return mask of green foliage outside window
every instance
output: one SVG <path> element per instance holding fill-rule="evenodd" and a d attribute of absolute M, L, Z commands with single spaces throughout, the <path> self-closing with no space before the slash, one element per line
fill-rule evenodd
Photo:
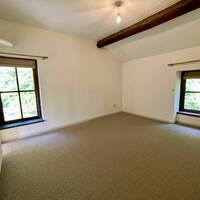
<path fill-rule="evenodd" d="M 184 108 L 190 110 L 195 110 L 200 111 L 200 79 L 188 79 L 186 80 L 186 84 L 185 101 Z"/>
<path fill-rule="evenodd" d="M 21 114 L 21 110 L 22 108 L 22 112 L 23 118 L 27 118 L 37 116 L 37 109 L 35 89 L 33 75 L 33 69 L 31 68 L 26 68 L 4 67 L 0 67 L 0 89 L 4 115 L 5 121 L 17 120 L 22 118 Z M 18 75 L 18 81 L 19 89 L 18 91 L 17 81 L 17 77 Z M 21 108 L 20 105 L 20 100 L 21 102 Z"/>

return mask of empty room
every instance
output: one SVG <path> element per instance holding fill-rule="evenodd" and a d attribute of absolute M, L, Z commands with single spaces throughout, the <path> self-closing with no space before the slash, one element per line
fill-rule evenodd
<path fill-rule="evenodd" d="M 200 0 L 62 0 L 0 0 L 0 200 L 200 200 Z"/>

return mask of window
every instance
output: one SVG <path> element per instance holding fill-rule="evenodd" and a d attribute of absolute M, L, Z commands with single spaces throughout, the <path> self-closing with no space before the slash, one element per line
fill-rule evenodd
<path fill-rule="evenodd" d="M 41 117 L 40 99 L 39 92 L 39 86 L 37 68 L 37 60 L 14 58 L 0 57 L 0 126 L 21 122 L 25 122 L 29 120 L 40 119 Z"/>
<path fill-rule="evenodd" d="M 180 111 L 188 113 L 193 113 L 200 114 L 200 71 L 189 71 L 187 72 L 182 72 L 181 90 L 180 107 Z"/>

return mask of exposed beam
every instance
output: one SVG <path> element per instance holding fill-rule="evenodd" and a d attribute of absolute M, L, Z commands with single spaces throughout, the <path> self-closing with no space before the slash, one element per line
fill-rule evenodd
<path fill-rule="evenodd" d="M 151 16 L 144 19 L 137 23 L 132 25 L 101 40 L 97 42 L 97 47 L 100 48 L 111 44 L 131 36 L 138 33 L 142 32 L 151 28 L 159 25 L 170 20 L 194 10 L 200 8 L 200 0 L 182 0 L 177 3 L 161 11 L 156 13 Z"/>

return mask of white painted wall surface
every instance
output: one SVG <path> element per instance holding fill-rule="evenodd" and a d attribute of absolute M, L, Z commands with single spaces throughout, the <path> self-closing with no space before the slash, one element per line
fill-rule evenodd
<path fill-rule="evenodd" d="M 191 64 L 179 65 L 171 67 L 167 66 L 167 64 L 172 63 L 191 60 L 200 59 L 200 47 L 196 47 L 187 49 L 170 53 L 134 60 L 124 63 L 122 67 L 122 83 L 123 109 L 125 112 L 129 112 L 135 114 L 168 122 L 175 122 L 175 114 L 177 110 L 178 105 L 179 87 L 177 87 L 178 72 L 186 70 L 200 69 L 200 62 Z M 198 118 L 199 122 L 200 125 L 200 118 Z"/>
<path fill-rule="evenodd" d="M 42 123 L 31 125 L 0 131 L 3 142 L 14 139 L 28 136 L 71 124 L 77 122 L 116 112 L 121 111 L 121 67 L 119 62 L 106 50 L 101 50 L 97 48 L 95 42 L 88 40 L 55 32 L 18 24 L 2 20 L 0 20 L 0 36 L 14 43 L 15 47 L 11 50 L 1 48 L 0 50 L 6 50 L 10 52 L 41 55 L 45 55 L 50 58 L 47 60 L 38 60 L 40 83 L 43 114 L 44 118 L 46 121 Z M 118 106 L 114 108 L 113 103 Z"/>
<path fill-rule="evenodd" d="M 184 115 L 182 115 L 178 114 L 177 117 L 177 121 L 181 124 L 192 126 L 200 128 L 200 119 L 199 117 L 195 117 Z"/>

